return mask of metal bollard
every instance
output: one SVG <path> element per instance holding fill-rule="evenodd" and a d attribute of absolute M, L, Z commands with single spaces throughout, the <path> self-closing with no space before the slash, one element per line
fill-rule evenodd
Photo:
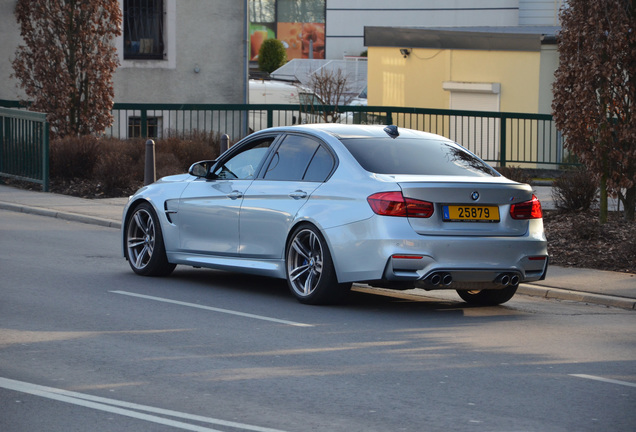
<path fill-rule="evenodd" d="M 155 142 L 150 139 L 146 141 L 145 161 L 144 178 L 144 185 L 148 185 L 156 181 L 155 156 Z"/>
<path fill-rule="evenodd" d="M 220 154 L 224 153 L 229 147 L 229 139 L 230 139 L 228 134 L 224 134 L 221 136 L 220 147 Z"/>

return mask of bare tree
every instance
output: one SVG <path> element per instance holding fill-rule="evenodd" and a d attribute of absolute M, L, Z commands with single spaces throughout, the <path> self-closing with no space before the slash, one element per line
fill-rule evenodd
<path fill-rule="evenodd" d="M 103 132 L 112 122 L 112 109 L 114 94 L 112 78 L 119 61 L 112 40 L 121 33 L 122 18 L 118 0 L 18 0 L 15 11 L 24 43 L 18 47 L 13 63 L 14 75 L 30 100 L 32 110 L 47 113 L 54 136 L 81 135 Z"/>
<path fill-rule="evenodd" d="M 320 97 L 319 101 L 312 100 L 312 106 L 306 106 L 305 109 L 315 111 L 319 109 L 323 122 L 337 122 L 340 116 L 338 106 L 346 105 L 350 103 L 355 95 L 351 94 L 348 90 L 348 79 L 346 75 L 341 69 L 331 70 L 322 69 L 318 72 L 312 74 L 308 82 L 309 87 L 314 93 Z M 315 106 L 317 102 L 319 107 Z"/>
<path fill-rule="evenodd" d="M 562 30 L 558 36 L 560 63 L 555 73 L 554 96 L 552 107 L 556 125 L 565 137 L 565 144 L 600 181 L 601 197 L 601 224 L 607 221 L 607 192 L 617 195 L 625 207 L 625 218 L 633 221 L 636 204 L 636 121 L 634 114 L 636 99 L 636 0 L 570 0 L 561 11 Z"/>

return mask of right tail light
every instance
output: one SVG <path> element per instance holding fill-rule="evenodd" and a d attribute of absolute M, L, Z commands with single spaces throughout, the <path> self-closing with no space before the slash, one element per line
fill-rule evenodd
<path fill-rule="evenodd" d="M 519 220 L 538 219 L 542 218 L 542 209 L 541 204 L 537 197 L 533 195 L 531 200 L 511 205 L 510 212 L 511 218 Z"/>

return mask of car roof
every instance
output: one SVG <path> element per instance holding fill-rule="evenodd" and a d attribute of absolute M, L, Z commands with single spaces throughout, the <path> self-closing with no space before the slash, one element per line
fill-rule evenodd
<path fill-rule="evenodd" d="M 339 139 L 350 138 L 385 138 L 389 136 L 384 129 L 388 126 L 382 125 L 361 125 L 349 124 L 327 123 L 320 123 L 318 124 L 308 124 L 292 126 L 284 129 L 291 130 L 313 132 L 320 131 L 331 135 Z M 438 135 L 426 132 L 419 131 L 406 128 L 397 128 L 400 137 L 413 138 L 421 138 L 450 141 L 448 138 Z"/>

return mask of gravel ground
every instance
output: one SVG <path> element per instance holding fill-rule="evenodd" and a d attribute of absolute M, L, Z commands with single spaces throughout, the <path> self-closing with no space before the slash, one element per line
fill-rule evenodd
<path fill-rule="evenodd" d="M 548 241 L 548 249 L 551 264 L 567 267 L 589 268 L 603 270 L 636 273 L 636 222 L 625 222 L 621 212 L 610 212 L 608 223 L 603 225 L 598 224 L 598 211 L 590 211 L 570 213 L 561 213 L 555 210 L 544 211 L 544 224 Z"/>

